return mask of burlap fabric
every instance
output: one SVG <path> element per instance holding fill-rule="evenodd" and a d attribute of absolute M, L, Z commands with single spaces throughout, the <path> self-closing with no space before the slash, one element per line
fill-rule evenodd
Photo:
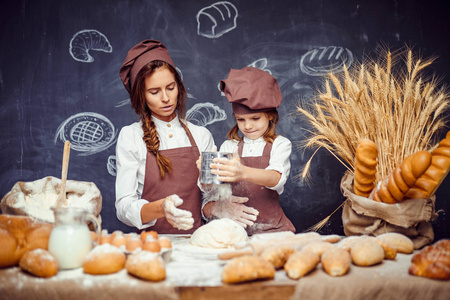
<path fill-rule="evenodd" d="M 341 190 L 346 199 L 343 210 L 342 217 L 344 232 L 347 236 L 358 235 L 371 235 L 376 236 L 384 233 L 391 232 L 401 233 L 412 239 L 415 249 L 419 249 L 430 243 L 434 240 L 434 232 L 431 223 L 437 216 L 435 212 L 435 196 L 428 199 L 409 199 L 396 204 L 379 203 L 371 199 L 359 196 L 353 193 L 353 174 L 347 172 L 343 177 L 341 183 Z"/>

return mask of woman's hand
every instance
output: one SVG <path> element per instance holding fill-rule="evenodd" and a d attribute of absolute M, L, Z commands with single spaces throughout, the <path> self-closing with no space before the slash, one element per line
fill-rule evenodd
<path fill-rule="evenodd" d="M 231 219 L 235 221 L 245 228 L 248 226 L 252 226 L 256 220 L 259 213 L 256 209 L 243 204 L 248 201 L 248 198 L 244 197 L 231 196 L 231 197 L 225 199 L 221 199 L 217 201 L 213 201 L 206 203 L 205 208 L 210 212 L 207 217 L 211 219 L 223 218 L 227 218 Z M 207 209 L 206 206 L 210 206 Z"/>
<path fill-rule="evenodd" d="M 162 207 L 165 213 L 166 220 L 174 227 L 181 230 L 188 230 L 192 228 L 194 223 L 194 220 L 190 211 L 185 210 L 176 208 L 183 203 L 183 200 L 175 194 L 167 197 L 164 201 Z"/>

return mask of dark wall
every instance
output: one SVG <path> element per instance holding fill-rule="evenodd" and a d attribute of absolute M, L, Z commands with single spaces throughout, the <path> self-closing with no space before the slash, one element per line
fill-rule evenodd
<path fill-rule="evenodd" d="M 175 63 L 181 72 L 189 94 L 189 115 L 194 123 L 205 125 L 213 134 L 217 145 L 222 143 L 228 130 L 234 123 L 229 105 L 218 89 L 218 82 L 227 76 L 229 69 L 252 65 L 270 72 L 278 81 L 283 92 L 284 99 L 279 111 L 281 118 L 277 131 L 297 145 L 307 136 L 305 120 L 294 113 L 296 103 L 310 99 L 319 83 L 322 69 L 316 61 L 301 60 L 314 52 L 328 54 L 341 52 L 339 59 L 331 59 L 325 64 L 339 67 L 342 60 L 350 64 L 377 50 L 381 43 L 395 49 L 409 45 L 426 57 L 434 55 L 440 56 L 429 70 L 443 77 L 450 68 L 449 25 L 449 6 L 446 1 L 429 0 L 369 1 L 334 1 L 316 0 L 264 1 L 230 0 L 228 4 L 207 0 L 192 1 L 132 0 L 38 0 L 28 1 L 8 0 L 2 2 L 0 49 L 0 196 L 6 194 L 16 181 L 32 181 L 47 176 L 60 177 L 63 145 L 65 139 L 72 142 L 68 179 L 94 182 L 103 194 L 103 228 L 129 230 L 115 217 L 114 168 L 115 143 L 119 128 L 138 120 L 129 104 L 128 96 L 118 76 L 118 70 L 129 48 L 141 40 L 149 38 L 161 40 L 168 48 Z M 281 198 L 283 208 L 300 232 L 320 221 L 334 211 L 343 200 L 339 185 L 345 169 L 334 157 L 324 151 L 317 154 L 312 165 L 312 184 L 301 184 L 295 177 L 313 152 L 295 149 L 291 157 L 292 172 Z M 448 237 L 450 200 L 449 178 L 437 192 L 437 209 L 443 210 L 434 226 L 438 238 Z M 341 210 L 337 210 L 321 232 L 342 234 Z M 217 27 L 212 29 L 213 20 L 217 21 Z M 222 23 L 220 13 L 225 17 Z"/>

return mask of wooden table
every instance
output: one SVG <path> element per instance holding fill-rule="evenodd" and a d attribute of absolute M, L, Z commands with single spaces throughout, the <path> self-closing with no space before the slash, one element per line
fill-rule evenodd
<path fill-rule="evenodd" d="M 282 269 L 277 271 L 274 280 L 263 281 L 234 285 L 222 284 L 221 279 L 221 271 L 226 262 L 217 259 L 217 254 L 224 250 L 206 249 L 192 246 L 186 237 L 172 237 L 174 248 L 171 259 L 166 266 L 167 275 L 165 280 L 160 282 L 147 282 L 131 276 L 124 270 L 114 274 L 97 276 L 85 274 L 80 269 L 61 271 L 54 277 L 45 279 L 37 278 L 20 271 L 18 267 L 9 268 L 0 270 L 0 299 L 125 299 L 129 300 L 144 299 L 230 299 L 234 300 L 247 299 L 297 299 L 301 300 L 310 299 L 396 299 L 450 299 L 450 281 L 438 281 L 409 275 L 407 271 L 410 264 L 411 255 L 399 254 L 395 261 L 384 260 L 382 264 L 367 268 L 352 266 L 348 275 L 336 278 L 328 276 L 319 266 L 310 274 L 298 280 L 290 280 Z"/>

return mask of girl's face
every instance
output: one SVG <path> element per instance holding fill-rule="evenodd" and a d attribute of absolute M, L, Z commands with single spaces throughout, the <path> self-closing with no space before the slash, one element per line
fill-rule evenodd
<path fill-rule="evenodd" d="M 176 117 L 175 110 L 177 105 L 178 89 L 175 79 L 175 77 L 167 67 L 162 67 L 155 70 L 150 76 L 145 79 L 145 96 L 147 105 L 152 112 L 153 116 L 168 123 Z"/>
<path fill-rule="evenodd" d="M 260 137 L 265 133 L 269 126 L 269 122 L 272 118 L 271 116 L 270 118 L 263 112 L 258 113 L 246 114 L 235 114 L 235 116 L 239 130 L 248 138 L 254 140 L 258 139 Z"/>

